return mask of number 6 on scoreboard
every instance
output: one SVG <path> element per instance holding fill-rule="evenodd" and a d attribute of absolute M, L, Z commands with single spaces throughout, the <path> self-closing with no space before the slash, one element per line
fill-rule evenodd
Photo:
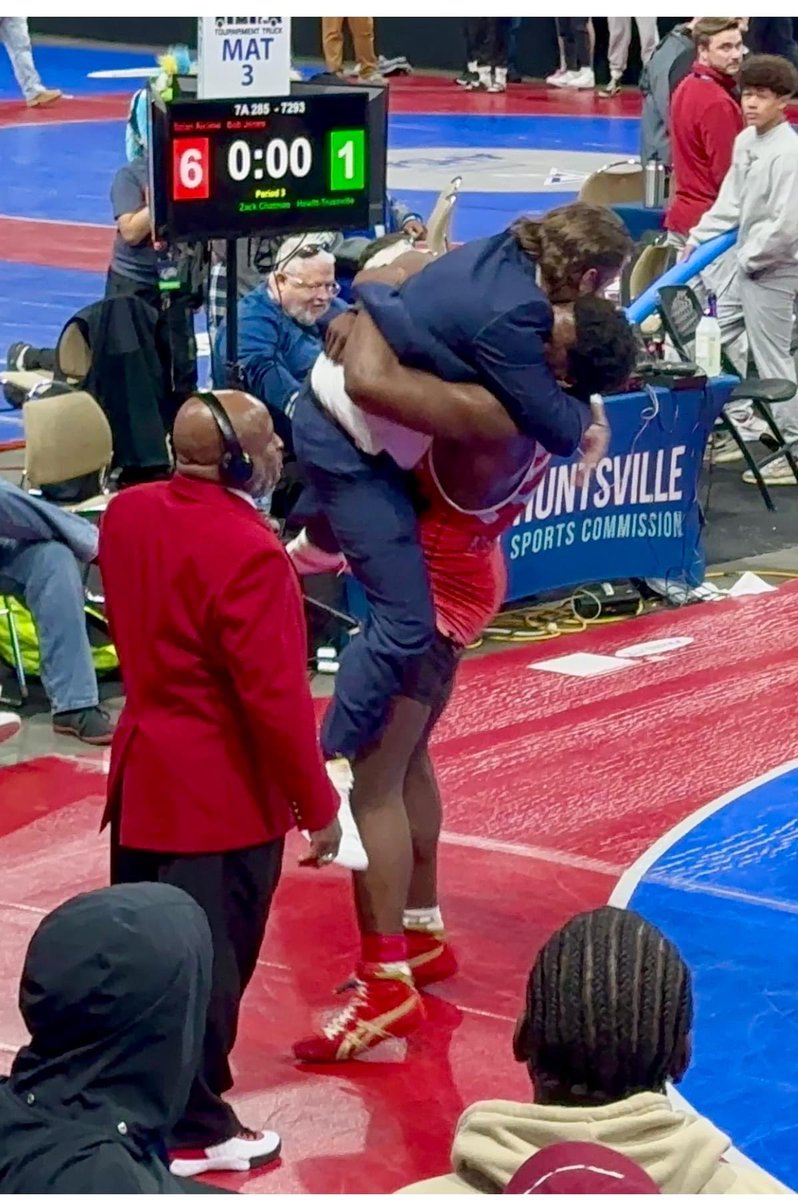
<path fill-rule="evenodd" d="M 172 198 L 176 201 L 191 200 L 208 200 L 210 195 L 210 165 L 209 142 L 208 138 L 176 138 L 172 144 L 173 158 Z"/>

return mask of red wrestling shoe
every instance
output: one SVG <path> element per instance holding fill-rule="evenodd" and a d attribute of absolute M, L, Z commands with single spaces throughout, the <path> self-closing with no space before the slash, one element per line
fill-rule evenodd
<path fill-rule="evenodd" d="M 405 933 L 407 943 L 408 961 L 416 986 L 423 987 L 447 979 L 456 973 L 458 966 L 456 957 L 447 940 L 444 931 L 432 932 L 420 929 L 406 928 Z"/>
<path fill-rule="evenodd" d="M 423 1003 L 409 975 L 405 973 L 386 972 L 379 964 L 361 964 L 354 985 L 356 993 L 350 1003 L 329 1021 L 320 1034 L 298 1041 L 293 1048 L 295 1056 L 302 1061 L 312 1063 L 333 1063 L 346 1061 L 392 1038 L 402 1038 L 416 1030 L 424 1016 Z"/>

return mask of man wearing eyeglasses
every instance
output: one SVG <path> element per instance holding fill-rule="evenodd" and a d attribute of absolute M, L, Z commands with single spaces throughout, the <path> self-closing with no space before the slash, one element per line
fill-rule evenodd
<path fill-rule="evenodd" d="M 286 240 L 280 248 L 273 268 L 266 280 L 238 303 L 238 345 L 237 360 L 243 374 L 242 386 L 265 403 L 269 409 L 279 436 L 290 446 L 290 425 L 296 396 L 322 347 L 322 336 L 318 322 L 329 313 L 333 315 L 347 307 L 337 299 L 339 288 L 335 280 L 335 259 L 331 253 L 311 240 L 313 235 L 299 235 Z M 218 329 L 213 348 L 213 371 L 215 380 L 224 381 L 227 352 L 226 321 Z"/>

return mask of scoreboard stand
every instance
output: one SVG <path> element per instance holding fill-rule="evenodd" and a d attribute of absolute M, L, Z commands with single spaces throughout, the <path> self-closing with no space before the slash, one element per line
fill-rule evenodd
<path fill-rule="evenodd" d="M 150 89 L 150 191 L 154 241 L 172 245 L 223 238 L 226 243 L 226 300 L 228 385 L 236 386 L 240 379 L 237 364 L 237 239 L 258 235 L 274 236 L 368 227 L 384 220 L 387 128 L 387 89 L 307 83 L 292 83 L 290 96 L 221 100 L 197 100 L 195 77 L 180 78 L 176 98 L 168 103 Z"/>

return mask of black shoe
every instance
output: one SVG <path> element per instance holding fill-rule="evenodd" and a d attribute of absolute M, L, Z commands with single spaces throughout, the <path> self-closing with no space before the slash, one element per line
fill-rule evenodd
<path fill-rule="evenodd" d="M 454 80 L 457 85 L 464 88 L 470 88 L 474 82 L 478 82 L 479 77 L 477 73 L 466 70 Z"/>
<path fill-rule="evenodd" d="M 507 83 L 519 84 L 523 82 L 523 75 L 517 68 L 509 67 L 507 73 Z"/>
<path fill-rule="evenodd" d="M 25 363 L 26 353 L 33 349 L 28 344 L 21 342 L 15 342 L 10 345 L 6 352 L 6 362 L 8 371 L 23 371 L 30 368 Z"/>
<path fill-rule="evenodd" d="M 74 737 L 87 744 L 99 746 L 109 745 L 113 738 L 114 729 L 109 714 L 98 706 L 53 714 L 53 728 L 56 733 Z"/>

